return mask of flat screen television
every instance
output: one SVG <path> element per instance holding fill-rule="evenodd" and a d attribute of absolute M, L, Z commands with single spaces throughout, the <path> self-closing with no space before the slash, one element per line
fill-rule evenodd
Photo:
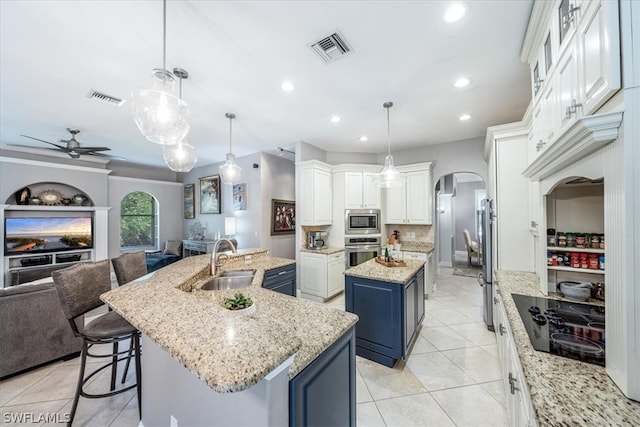
<path fill-rule="evenodd" d="M 93 217 L 6 217 L 5 222 L 5 232 L 4 251 L 5 255 L 15 255 L 35 253 L 67 251 L 93 248 Z"/>

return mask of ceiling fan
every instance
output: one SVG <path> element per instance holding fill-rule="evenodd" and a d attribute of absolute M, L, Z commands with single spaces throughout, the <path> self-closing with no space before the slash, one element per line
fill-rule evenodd
<path fill-rule="evenodd" d="M 75 137 L 81 130 L 71 128 L 67 128 L 67 131 L 71 133 L 71 138 L 67 140 L 62 139 L 59 141 L 67 145 L 61 145 L 26 135 L 21 135 L 21 136 L 45 143 L 54 146 L 55 148 L 44 147 L 45 149 L 62 152 L 68 154 L 71 158 L 76 159 L 83 155 L 89 155 L 112 159 L 125 160 L 124 158 L 106 154 L 100 152 L 104 151 L 108 151 L 111 149 L 107 147 L 93 147 L 83 146 L 77 141 Z M 14 144 L 8 144 L 19 146 L 32 148 L 34 147 Z"/>

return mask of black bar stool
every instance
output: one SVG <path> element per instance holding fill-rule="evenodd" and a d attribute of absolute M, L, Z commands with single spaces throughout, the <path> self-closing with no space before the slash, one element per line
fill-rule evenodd
<path fill-rule="evenodd" d="M 137 387 L 137 392 L 140 420 L 141 418 L 141 374 L 140 351 L 140 332 L 123 318 L 114 311 L 110 311 L 87 324 L 81 331 L 76 324 L 75 319 L 104 304 L 99 298 L 102 293 L 111 290 L 111 283 L 109 261 L 104 260 L 97 262 L 81 263 L 65 269 L 52 272 L 52 276 L 66 317 L 76 335 L 83 338 L 80 372 L 69 421 L 67 425 L 71 426 L 75 415 L 80 395 L 87 398 L 100 398 L 107 397 L 122 393 Z M 130 359 L 130 349 L 118 351 L 118 343 L 128 339 L 132 341 L 136 367 L 136 384 L 115 391 L 115 382 L 118 362 Z M 84 391 L 84 385 L 93 377 L 111 366 L 111 387 L 109 393 L 91 394 Z M 102 358 L 111 358 L 110 362 L 103 365 L 85 377 L 85 373 L 87 357 Z M 94 354 L 89 351 L 94 345 L 113 344 L 113 350 L 111 354 Z"/>

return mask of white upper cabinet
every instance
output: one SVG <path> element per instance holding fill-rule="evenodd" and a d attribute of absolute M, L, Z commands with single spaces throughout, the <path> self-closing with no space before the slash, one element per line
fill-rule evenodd
<path fill-rule="evenodd" d="M 432 213 L 433 193 L 431 183 L 431 162 L 398 167 L 398 170 L 405 175 L 406 179 L 405 185 L 397 188 L 390 188 L 385 190 L 385 200 L 384 221 L 388 224 L 405 224 L 428 225 L 432 225 Z"/>
<path fill-rule="evenodd" d="M 299 218 L 301 225 L 332 225 L 332 185 L 331 166 L 315 160 L 302 162 L 297 165 L 299 170 L 300 186 L 298 196 L 300 201 Z"/>
<path fill-rule="evenodd" d="M 380 188 L 376 185 L 374 180 L 378 174 L 377 172 L 347 171 L 349 172 L 344 172 L 345 184 L 344 190 L 345 194 L 345 209 L 380 209 Z"/>
<path fill-rule="evenodd" d="M 618 1 L 584 1 L 581 6 L 582 10 L 582 17 L 577 29 L 577 43 L 579 47 L 579 97 L 581 101 L 583 114 L 590 115 L 596 112 L 621 86 L 619 26 L 618 19 Z"/>
<path fill-rule="evenodd" d="M 520 59 L 530 63 L 533 99 L 531 109 L 532 119 L 528 153 L 529 163 L 534 161 L 580 119 L 595 114 L 621 87 L 619 24 L 618 2 L 606 0 L 557 0 L 535 3 Z"/>

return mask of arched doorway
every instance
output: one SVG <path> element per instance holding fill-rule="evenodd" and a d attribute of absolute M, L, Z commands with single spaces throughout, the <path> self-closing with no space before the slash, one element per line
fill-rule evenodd
<path fill-rule="evenodd" d="M 436 212 L 437 230 L 436 235 L 438 251 L 439 267 L 454 268 L 454 274 L 475 276 L 481 268 L 481 260 L 476 251 L 469 252 L 467 243 L 465 241 L 464 230 L 468 230 L 470 239 L 481 247 L 482 235 L 479 212 L 481 200 L 486 197 L 486 184 L 483 178 L 476 173 L 462 172 L 456 172 L 442 176 L 436 184 Z M 470 260 L 468 254 L 472 255 Z"/>

